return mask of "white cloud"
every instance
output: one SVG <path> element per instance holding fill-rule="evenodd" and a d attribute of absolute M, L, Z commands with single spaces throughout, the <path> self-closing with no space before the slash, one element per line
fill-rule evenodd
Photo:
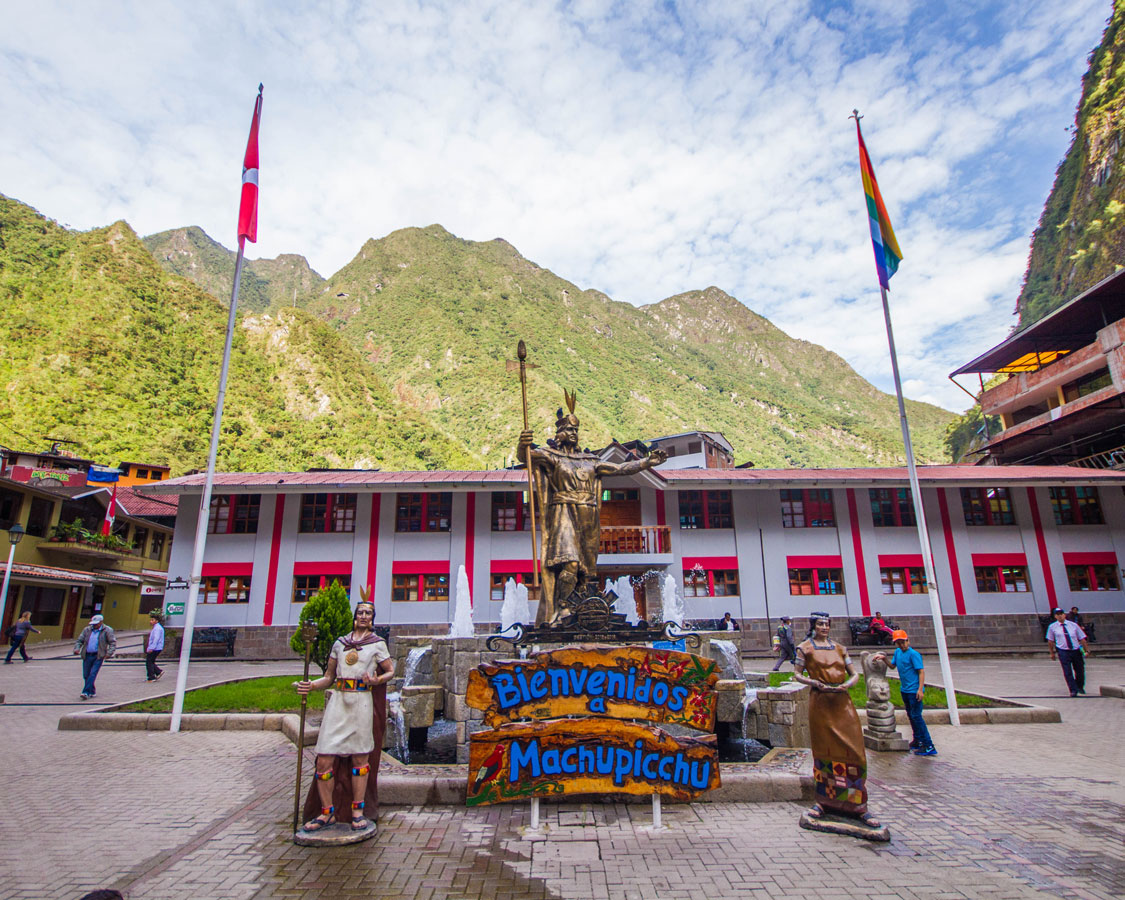
<path fill-rule="evenodd" d="M 368 6 L 247 3 L 22 4 L 8 10 L 0 44 L 0 189 L 77 228 L 125 218 L 142 234 L 193 223 L 231 245 L 239 170 L 255 86 L 264 80 L 260 236 L 254 255 L 301 252 L 326 276 L 350 260 L 365 239 L 402 227 L 437 222 L 468 239 L 504 237 L 530 258 L 572 281 L 638 304 L 714 283 L 797 336 L 826 345 L 885 390 L 891 383 L 857 170 L 852 107 L 857 107 L 906 260 L 891 285 L 899 354 L 908 395 L 962 409 L 967 398 L 945 380 L 946 372 L 1005 335 L 1026 259 L 1027 243 L 1065 146 L 1087 53 L 1097 42 L 1110 4 L 1104 0 L 929 4 L 868 0 L 851 5 L 706 3 L 436 3 L 400 1 Z"/>

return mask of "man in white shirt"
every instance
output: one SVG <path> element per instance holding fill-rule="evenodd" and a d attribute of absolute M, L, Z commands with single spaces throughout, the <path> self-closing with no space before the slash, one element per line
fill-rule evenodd
<path fill-rule="evenodd" d="M 1085 694 L 1084 654 L 1087 637 L 1084 631 L 1077 623 L 1067 620 L 1065 610 L 1056 607 L 1053 611 L 1055 621 L 1046 630 L 1046 639 L 1049 645 L 1051 658 L 1060 661 L 1071 698 L 1081 694 Z"/>

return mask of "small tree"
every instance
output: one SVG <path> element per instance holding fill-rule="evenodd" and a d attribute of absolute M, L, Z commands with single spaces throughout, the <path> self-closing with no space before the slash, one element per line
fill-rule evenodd
<path fill-rule="evenodd" d="M 311 657 L 324 673 L 327 667 L 330 651 L 335 641 L 352 630 L 353 616 L 347 591 L 338 580 L 333 580 L 332 584 L 320 590 L 306 602 L 300 614 L 297 630 L 291 638 L 290 645 L 292 650 L 304 656 L 304 643 L 300 636 L 301 626 L 308 620 L 314 621 L 318 628 L 318 636 L 311 648 Z"/>

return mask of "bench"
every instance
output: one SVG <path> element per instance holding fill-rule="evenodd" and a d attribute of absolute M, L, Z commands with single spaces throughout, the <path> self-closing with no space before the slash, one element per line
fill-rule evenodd
<path fill-rule="evenodd" d="M 848 619 L 848 624 L 853 646 L 889 646 L 892 642 L 890 634 L 883 632 L 871 632 L 871 625 L 872 617 L 857 617 Z M 888 628 L 893 631 L 897 627 L 892 623 L 885 620 Z"/>
<path fill-rule="evenodd" d="M 235 640 L 237 635 L 237 630 L 233 628 L 215 627 L 194 628 L 191 652 L 191 657 L 204 656 L 214 656 L 233 657 Z M 175 651 L 178 655 L 182 649 L 183 640 L 182 635 L 177 638 Z"/>

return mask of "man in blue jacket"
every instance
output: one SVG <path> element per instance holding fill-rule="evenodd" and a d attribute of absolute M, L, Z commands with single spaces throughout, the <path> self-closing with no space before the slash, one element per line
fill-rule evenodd
<path fill-rule="evenodd" d="M 82 659 L 84 684 L 81 699 L 86 700 L 95 696 L 95 680 L 104 660 L 114 655 L 116 648 L 116 640 L 114 630 L 105 624 L 103 616 L 99 614 L 92 617 L 89 623 L 83 630 L 76 641 L 73 650 L 74 655 L 80 655 Z"/>

